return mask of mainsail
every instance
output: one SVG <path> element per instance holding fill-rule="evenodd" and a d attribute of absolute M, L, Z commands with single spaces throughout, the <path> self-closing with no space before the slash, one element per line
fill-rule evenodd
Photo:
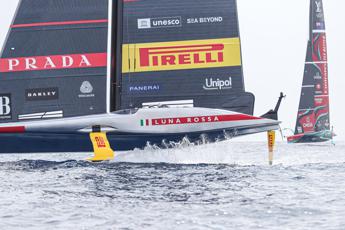
<path fill-rule="evenodd" d="M 191 101 L 195 107 L 220 108 L 249 114 L 253 114 L 254 104 L 254 98 L 253 94 L 245 92 L 242 65 L 237 6 L 235 0 L 215 0 L 211 1 L 197 0 L 186 0 L 182 1 L 168 0 L 152 0 L 148 1 L 124 1 L 123 9 L 122 66 L 117 66 L 122 69 L 122 74 L 116 85 L 121 87 L 120 94 L 121 108 L 140 108 L 145 103 L 150 103 L 172 101 Z"/>
<path fill-rule="evenodd" d="M 307 54 L 303 79 L 302 91 L 301 94 L 296 126 L 295 131 L 295 135 L 325 131 L 330 131 L 329 98 L 328 72 L 327 59 L 327 50 L 325 26 L 323 6 L 322 0 L 311 0 L 310 9 L 310 35 L 308 43 Z"/>
<path fill-rule="evenodd" d="M 0 123 L 53 118 L 63 118 L 85 115 L 105 113 L 106 109 L 107 42 L 108 24 L 108 0 L 21 0 L 17 10 L 16 15 L 1 54 L 0 65 Z"/>

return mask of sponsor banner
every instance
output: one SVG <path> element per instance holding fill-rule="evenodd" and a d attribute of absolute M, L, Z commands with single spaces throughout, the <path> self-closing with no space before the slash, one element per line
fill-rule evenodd
<path fill-rule="evenodd" d="M 148 18 L 138 19 L 138 29 L 147 29 L 162 28 L 177 27 L 181 27 L 182 25 L 182 19 L 179 15 L 178 17 L 168 17 L 152 18 Z"/>
<path fill-rule="evenodd" d="M 312 53 L 312 60 L 315 62 L 327 62 L 327 47 L 326 36 L 325 32 L 321 33 L 314 33 L 313 36 L 312 48 L 313 46 Z"/>
<path fill-rule="evenodd" d="M 101 136 L 97 136 L 96 138 L 95 136 L 95 141 L 97 146 L 99 147 L 97 148 L 106 148 L 106 143 L 103 137 Z"/>
<path fill-rule="evenodd" d="M 63 116 L 63 111 L 61 110 L 59 111 L 44 112 L 28 114 L 18 115 L 18 120 L 30 120 L 45 119 L 58 118 L 62 118 Z"/>
<path fill-rule="evenodd" d="M 297 128 L 299 133 L 315 132 L 314 126 L 315 122 L 315 116 L 314 111 L 310 111 L 304 112 L 306 111 L 301 111 L 300 113 L 299 111 L 298 118 L 299 116 L 298 121 L 299 127 Z"/>
<path fill-rule="evenodd" d="M 0 59 L 0 72 L 4 73 L 9 72 L 20 72 L 31 71 L 48 70 L 65 69 L 82 68 L 86 68 L 105 67 L 107 64 L 107 53 L 88 53 L 86 54 L 70 54 L 62 55 L 44 56 L 24 57 L 10 58 Z"/>
<path fill-rule="evenodd" d="M 316 13 L 322 13 L 323 12 L 322 3 L 321 1 L 315 1 L 316 9 Z"/>
<path fill-rule="evenodd" d="M 138 29 L 150 29 L 161 28 L 178 27 L 182 27 L 182 23 L 189 24 L 208 24 L 223 23 L 224 19 L 222 16 L 200 17 L 196 17 L 184 19 L 183 20 L 181 16 L 178 16 L 174 17 L 169 17 L 147 18 L 143 18 L 137 19 L 138 27 Z"/>
<path fill-rule="evenodd" d="M 329 96 L 327 95 L 322 95 L 320 96 L 314 96 L 314 101 L 315 107 L 326 106 L 330 105 L 329 104 Z"/>
<path fill-rule="evenodd" d="M 80 98 L 86 98 L 95 97 L 95 94 L 93 93 L 94 89 L 92 85 L 89 81 L 86 81 L 82 82 L 82 83 L 80 87 L 80 92 L 82 93 L 77 96 Z"/>
<path fill-rule="evenodd" d="M 205 78 L 205 84 L 203 85 L 203 89 L 208 90 L 221 90 L 232 89 L 232 78 L 230 77 L 226 79 L 214 78 L 210 77 L 212 78 Z"/>
<path fill-rule="evenodd" d="M 12 119 L 12 109 L 11 98 L 11 94 L 0 94 L 0 120 L 3 120 Z"/>
<path fill-rule="evenodd" d="M 152 84 L 148 85 L 135 85 L 129 86 L 129 92 L 134 93 L 145 93 L 149 92 L 160 91 L 160 85 L 158 84 Z"/>
<path fill-rule="evenodd" d="M 313 76 L 315 84 L 315 95 L 328 95 L 329 93 L 328 74 L 328 65 L 325 63 L 316 63 L 318 64 L 313 64 L 315 68 L 313 69 L 315 72 L 314 76 Z"/>
<path fill-rule="evenodd" d="M 324 16 L 322 2 L 320 1 L 315 1 L 315 10 L 316 14 L 315 15 L 317 20 L 319 20 L 323 21 Z M 317 26 L 319 25 L 317 24 L 316 24 Z M 323 27 L 324 29 L 324 26 Z"/>
<path fill-rule="evenodd" d="M 190 40 L 186 41 L 152 43 L 132 44 L 123 45 L 123 65 L 122 67 L 123 73 L 136 72 L 164 71 L 173 70 L 195 69 L 240 66 L 241 66 L 240 42 L 239 38 L 226 38 L 224 39 Z"/>
<path fill-rule="evenodd" d="M 27 101 L 38 101 L 51 100 L 55 100 L 59 99 L 59 89 L 56 87 L 52 88 L 43 88 L 29 89 L 25 90 L 25 97 Z"/>
<path fill-rule="evenodd" d="M 204 123 L 228 122 L 232 121 L 253 120 L 257 120 L 262 118 L 254 117 L 249 115 L 239 114 L 235 114 L 233 115 L 223 115 L 201 116 L 190 117 L 168 118 L 164 118 L 154 119 L 148 120 L 148 119 L 140 121 L 141 126 L 155 126 L 174 125 L 197 124 Z"/>
<path fill-rule="evenodd" d="M 193 18 L 189 18 L 186 20 L 187 24 L 207 24 L 222 23 L 223 21 L 223 17 L 221 16 L 217 16 L 215 17 L 205 17 Z"/>
<path fill-rule="evenodd" d="M 133 44 L 149 42 L 164 42 L 173 41 L 196 40 L 220 38 L 230 38 L 239 36 L 238 23 L 238 17 L 236 4 L 236 0 L 225 0 L 205 1 L 185 0 L 181 1 L 171 0 L 165 0 L 163 4 L 160 0 L 140 1 L 135 0 L 132 4 L 124 4 L 124 27 L 123 40 Z"/>
<path fill-rule="evenodd" d="M 315 30 L 313 30 L 313 33 L 317 33 L 324 32 L 325 28 L 325 23 L 323 22 L 315 22 Z"/>

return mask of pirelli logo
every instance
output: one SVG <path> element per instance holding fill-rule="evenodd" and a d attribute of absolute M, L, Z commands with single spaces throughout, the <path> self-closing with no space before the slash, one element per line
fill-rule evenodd
<path fill-rule="evenodd" d="M 141 72 L 160 71 L 175 70 L 194 69 L 211 68 L 235 66 L 241 66 L 240 42 L 239 38 L 228 38 L 224 39 L 195 40 L 172 42 L 153 43 L 133 44 L 129 44 L 123 45 L 123 73 L 134 72 Z"/>

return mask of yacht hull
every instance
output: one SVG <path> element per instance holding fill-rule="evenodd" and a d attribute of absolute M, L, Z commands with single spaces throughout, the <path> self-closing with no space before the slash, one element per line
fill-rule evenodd
<path fill-rule="evenodd" d="M 116 151 L 131 150 L 137 148 L 141 149 L 149 144 L 167 148 L 173 146 L 172 142 L 178 142 L 186 138 L 193 142 L 213 142 L 227 139 L 232 137 L 245 135 L 279 129 L 279 122 L 274 120 L 223 110 L 203 108 L 152 108 L 150 109 L 141 109 L 134 111 L 121 111 L 116 113 L 74 118 L 56 119 L 40 121 L 32 121 L 12 123 L 0 125 L 0 153 L 26 153 L 59 152 L 88 152 L 92 151 L 92 147 L 89 137 L 89 133 L 93 131 L 93 127 L 97 126 L 102 132 L 106 132 L 107 136 L 112 148 Z"/>
<path fill-rule="evenodd" d="M 315 143 L 326 142 L 332 140 L 333 136 L 336 136 L 330 131 L 324 131 L 322 132 L 308 133 L 297 135 L 291 136 L 287 138 L 288 142 L 288 143 L 292 144 L 293 143 Z"/>
<path fill-rule="evenodd" d="M 186 138 L 192 143 L 211 143 L 225 140 L 249 134 L 253 134 L 270 130 L 277 129 L 278 126 L 273 125 L 271 126 L 242 127 L 207 131 L 188 133 L 155 134 L 148 134 L 144 133 L 140 134 L 126 133 L 120 133 L 114 134 L 108 133 L 108 139 L 112 148 L 116 151 L 125 151 L 137 149 L 142 149 L 149 145 L 154 145 L 163 148 L 170 148 L 174 146 L 174 144 L 179 142 Z M 25 134 L 1 134 L 0 145 L 0 153 L 34 153 L 67 152 L 92 152 L 93 150 L 88 134 L 84 133 L 74 134 L 62 133 L 64 134 L 52 133 L 29 133 Z"/>

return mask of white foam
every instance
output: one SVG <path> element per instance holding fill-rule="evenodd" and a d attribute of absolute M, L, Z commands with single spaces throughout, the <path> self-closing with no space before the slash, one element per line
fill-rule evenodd
<path fill-rule="evenodd" d="M 152 146 L 148 147 L 144 150 L 137 150 L 126 152 L 121 152 L 117 154 L 115 162 L 150 163 L 160 163 L 160 162 L 176 164 L 225 164 L 248 165 L 268 165 L 267 143 L 263 142 L 236 142 L 230 140 L 224 142 L 195 146 L 191 144 L 188 146 L 181 144 L 172 149 L 160 149 Z M 330 143 L 314 144 L 289 144 L 282 142 L 278 142 L 276 148 L 274 159 L 274 164 L 293 165 L 297 165 L 313 163 L 341 163 L 345 162 L 345 144 L 341 142 L 334 146 Z"/>
<path fill-rule="evenodd" d="M 191 164 L 231 164 L 247 166 L 248 165 L 268 165 L 267 142 L 247 142 L 232 140 L 211 144 L 206 144 L 196 145 L 191 143 L 186 139 L 179 143 L 174 143 L 174 148 L 170 149 L 161 149 L 155 146 L 148 146 L 143 150 L 126 151 L 120 152 L 115 151 L 115 158 L 112 162 L 149 163 Z M 345 142 L 337 142 L 334 146 L 330 143 L 312 144 L 288 144 L 284 142 L 278 142 L 275 149 L 274 164 L 291 165 L 298 165 L 318 163 L 345 163 Z M 19 154 L 1 155 L 0 162 L 16 161 L 24 159 L 37 160 L 57 161 L 72 160 L 85 160 L 93 154 L 91 153 L 52 153 L 48 154 Z"/>

